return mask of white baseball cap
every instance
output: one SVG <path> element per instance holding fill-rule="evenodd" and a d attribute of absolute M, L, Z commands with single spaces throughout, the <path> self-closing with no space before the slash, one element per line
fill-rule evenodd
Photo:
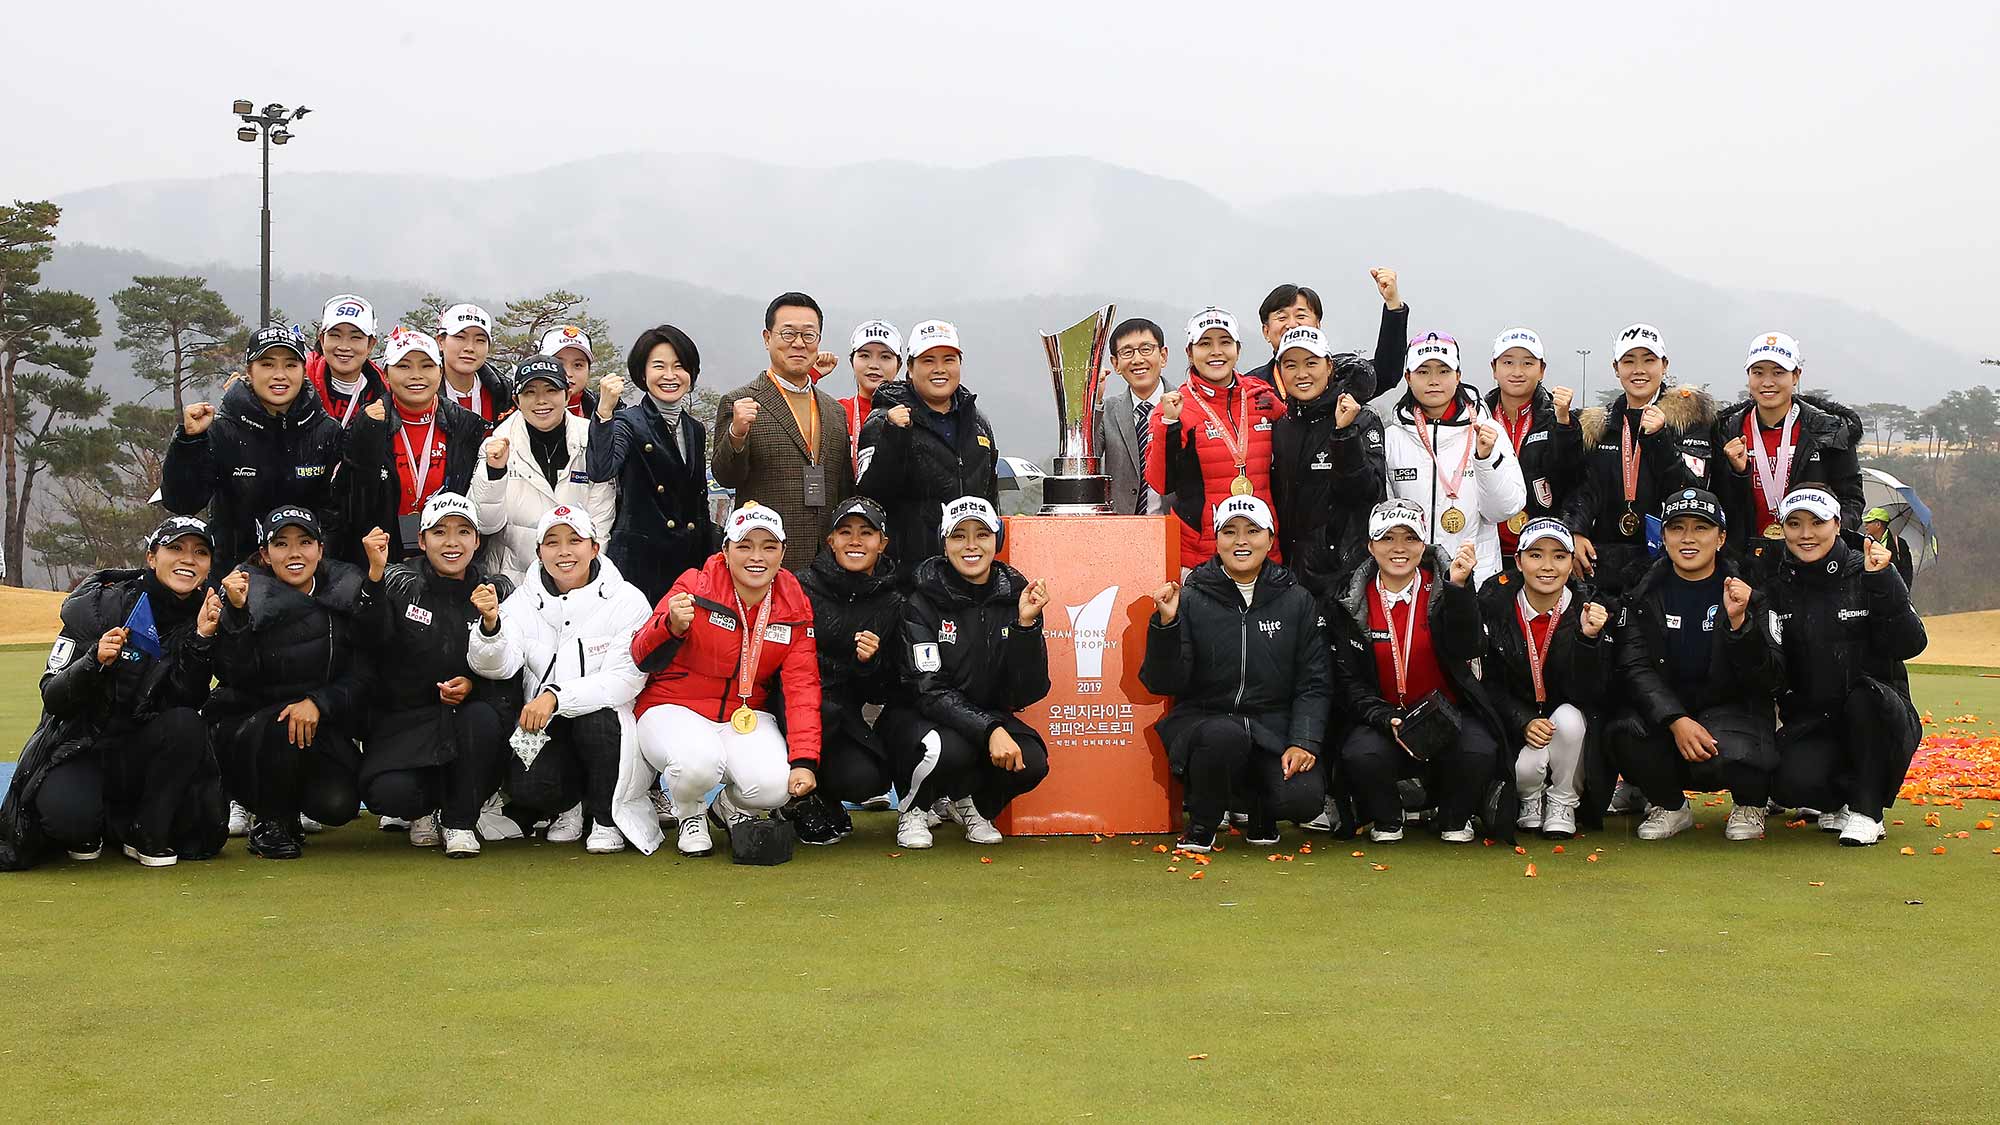
<path fill-rule="evenodd" d="M 1331 355 L 1330 349 L 1323 334 L 1319 328 L 1310 326 L 1299 326 L 1288 330 L 1281 338 L 1276 354 L 1280 357 L 1293 348 L 1302 348 L 1314 355 L 1324 358 Z"/>
<path fill-rule="evenodd" d="M 493 323 L 490 314 L 482 307 L 468 303 L 459 303 L 441 312 L 437 328 L 440 336 L 455 335 L 470 328 L 481 328 L 490 339 L 493 334 Z"/>
<path fill-rule="evenodd" d="M 1230 519 L 1240 517 L 1248 519 L 1256 526 L 1267 531 L 1274 531 L 1274 520 L 1269 507 L 1260 499 L 1253 496 L 1244 495 L 1230 497 L 1215 506 L 1213 524 L 1215 531 L 1219 533 Z"/>
<path fill-rule="evenodd" d="M 1801 349 L 1796 339 L 1783 333 L 1770 333 L 1757 336 L 1751 343 L 1745 363 L 1745 369 L 1761 361 L 1774 362 L 1787 371 L 1797 372 L 1802 362 Z"/>
<path fill-rule="evenodd" d="M 1531 521 L 1523 527 L 1517 541 L 1517 551 L 1525 552 L 1532 545 L 1545 540 L 1554 541 L 1566 551 L 1574 553 L 1575 547 L 1574 537 L 1568 526 L 1558 519 L 1547 517 L 1541 517 Z"/>
<path fill-rule="evenodd" d="M 1614 363 L 1630 351 L 1639 348 L 1647 348 L 1663 359 L 1668 355 L 1663 335 L 1656 327 L 1642 323 L 1635 323 L 1622 330 L 1618 335 L 1612 351 L 1612 356 Z"/>
<path fill-rule="evenodd" d="M 1798 488 L 1786 495 L 1780 503 L 1776 518 L 1782 521 L 1796 511 L 1807 511 L 1822 521 L 1839 520 L 1841 516 L 1839 501 L 1829 493 L 1819 488 Z"/>
<path fill-rule="evenodd" d="M 553 528 L 559 525 L 568 525 L 581 539 L 596 540 L 594 525 L 587 511 L 582 507 L 564 504 L 556 506 L 544 514 L 538 522 L 535 533 L 536 543 L 541 542 Z"/>
<path fill-rule="evenodd" d="M 881 344 L 900 357 L 903 349 L 903 342 L 899 330 L 892 324 L 884 320 L 871 320 L 862 323 L 855 328 L 851 337 L 849 352 L 850 356 L 868 344 Z"/>
<path fill-rule="evenodd" d="M 1538 360 L 1546 360 L 1544 344 L 1538 334 L 1529 328 L 1521 327 L 1514 327 L 1505 330 L 1496 337 L 1493 343 L 1492 358 L 1496 360 L 1508 350 L 1517 347 L 1525 349 Z"/>
<path fill-rule="evenodd" d="M 940 320 L 928 320 L 915 325 L 908 343 L 909 357 L 913 359 L 935 348 L 948 347 L 963 354 L 958 331 L 953 324 Z"/>
<path fill-rule="evenodd" d="M 351 294 L 340 294 L 330 299 L 324 307 L 320 322 L 320 331 L 325 331 L 339 324 L 352 324 L 371 337 L 377 336 L 377 317 L 372 305 L 362 297 Z"/>
<path fill-rule="evenodd" d="M 1199 340 L 1209 329 L 1222 328 L 1239 346 L 1242 339 L 1237 319 L 1230 313 L 1218 307 L 1208 306 L 1190 317 L 1186 325 L 1186 344 L 1190 347 Z"/>
<path fill-rule="evenodd" d="M 449 516 L 460 516 L 477 530 L 476 510 L 468 498 L 458 493 L 442 491 L 433 495 L 425 504 L 420 519 L 420 530 L 428 530 Z"/>
<path fill-rule="evenodd" d="M 1405 360 L 1404 374 L 1413 372 L 1426 361 L 1436 359 L 1442 361 L 1453 371 L 1461 371 L 1459 349 L 1456 340 L 1451 335 L 1435 332 L 1429 332 L 1410 341 Z"/>
<path fill-rule="evenodd" d="M 774 510 L 751 501 L 737 508 L 729 517 L 725 532 L 725 541 L 732 543 L 740 541 L 753 531 L 760 529 L 767 531 L 781 543 L 785 541 L 786 536 L 781 516 Z"/>
<path fill-rule="evenodd" d="M 978 520 L 997 534 L 1001 529 L 1001 521 L 998 513 L 992 505 L 981 496 L 965 496 L 952 501 L 944 506 L 939 534 L 941 538 L 948 535 L 953 529 L 966 520 Z"/>
<path fill-rule="evenodd" d="M 398 327 L 391 332 L 386 345 L 382 362 L 383 367 L 392 366 L 414 352 L 421 352 L 429 356 L 434 363 L 442 364 L 440 348 L 435 339 L 427 334 L 404 327 Z"/>
<path fill-rule="evenodd" d="M 587 334 L 574 325 L 562 325 L 548 330 L 542 335 L 538 347 L 539 355 L 554 356 L 566 348 L 579 348 L 587 358 L 592 354 L 592 344 Z"/>
<path fill-rule="evenodd" d="M 1428 520 L 1422 505 L 1414 501 L 1399 499 L 1388 499 L 1375 504 L 1369 513 L 1368 536 L 1371 541 L 1381 540 L 1394 528 L 1400 526 L 1408 528 L 1421 540 L 1427 539 Z"/>

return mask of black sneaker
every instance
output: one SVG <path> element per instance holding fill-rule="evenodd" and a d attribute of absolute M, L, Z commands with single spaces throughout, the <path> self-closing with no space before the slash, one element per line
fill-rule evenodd
<path fill-rule="evenodd" d="M 122 845 L 123 854 L 146 867 L 164 867 L 176 865 L 178 858 L 176 850 L 170 847 L 163 847 L 146 841 L 136 833 Z"/>
<path fill-rule="evenodd" d="M 1190 822 L 1175 846 L 1176 850 L 1193 853 L 1209 853 L 1213 849 L 1216 833 L 1214 828 L 1209 827 Z"/>
<path fill-rule="evenodd" d="M 850 814 L 844 803 L 830 798 L 826 802 L 831 814 L 831 818 L 836 834 L 843 839 L 851 835 L 855 827 Z"/>
<path fill-rule="evenodd" d="M 786 812 L 787 817 L 793 824 L 800 842 L 812 845 L 829 845 L 839 842 L 840 835 L 827 808 L 827 802 L 816 795 L 810 795 L 794 803 Z"/>
<path fill-rule="evenodd" d="M 102 855 L 103 845 L 101 839 L 66 849 L 69 858 L 76 861 L 95 861 Z"/>
<path fill-rule="evenodd" d="M 276 860 L 293 860 L 301 857 L 303 850 L 300 840 L 301 832 L 292 831 L 274 820 L 260 818 L 254 822 L 248 837 L 247 848 L 250 854 L 262 858 Z"/>
<path fill-rule="evenodd" d="M 1280 834 L 1276 818 L 1260 813 L 1252 816 L 1245 830 L 1245 839 L 1249 845 L 1261 847 L 1273 846 L 1279 843 Z"/>

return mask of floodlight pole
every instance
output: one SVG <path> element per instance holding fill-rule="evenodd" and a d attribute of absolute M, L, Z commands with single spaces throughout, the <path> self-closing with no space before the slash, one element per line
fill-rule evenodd
<path fill-rule="evenodd" d="M 256 112 L 248 99 L 239 99 L 233 103 L 232 110 L 244 124 L 236 133 L 241 141 L 261 140 L 260 273 L 260 299 L 258 328 L 269 325 L 271 312 L 271 228 L 270 195 L 271 150 L 273 143 L 284 145 L 292 136 L 288 125 L 311 112 L 303 105 L 292 111 L 277 103 L 265 106 L 261 112 Z"/>

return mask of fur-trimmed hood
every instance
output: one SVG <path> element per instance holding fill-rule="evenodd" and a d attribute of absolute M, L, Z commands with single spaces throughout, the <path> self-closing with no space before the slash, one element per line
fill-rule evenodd
<path fill-rule="evenodd" d="M 1669 427 L 1680 432 L 1707 428 L 1713 424 L 1717 416 L 1717 408 L 1714 398 L 1700 386 L 1670 384 L 1665 387 L 1658 400 Z M 1624 408 L 1625 400 L 1622 392 L 1609 406 L 1588 408 L 1582 411 L 1579 420 L 1585 447 L 1594 446 L 1604 433 L 1611 410 Z"/>

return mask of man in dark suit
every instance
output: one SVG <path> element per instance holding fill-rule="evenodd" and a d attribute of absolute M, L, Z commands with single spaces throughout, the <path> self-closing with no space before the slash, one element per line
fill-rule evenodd
<path fill-rule="evenodd" d="M 1116 372 L 1126 380 L 1126 388 L 1105 395 L 1096 416 L 1097 447 L 1103 460 L 1103 470 L 1111 479 L 1111 500 L 1117 514 L 1159 515 L 1169 513 L 1174 498 L 1170 494 L 1164 497 L 1148 488 L 1143 479 L 1144 443 L 1149 417 L 1169 388 L 1162 376 L 1168 360 L 1162 329 L 1150 319 L 1134 318 L 1120 322 L 1109 343 Z"/>

